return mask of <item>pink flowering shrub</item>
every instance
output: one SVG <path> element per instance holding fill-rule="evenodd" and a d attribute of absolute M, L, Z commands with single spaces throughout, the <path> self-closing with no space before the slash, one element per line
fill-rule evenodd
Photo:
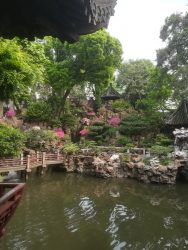
<path fill-rule="evenodd" d="M 15 112 L 13 108 L 10 108 L 5 114 L 6 117 L 10 118 L 14 116 L 15 116 L 16 113 Z"/>
<path fill-rule="evenodd" d="M 114 127 L 118 127 L 121 121 L 122 120 L 118 117 L 112 117 L 112 118 L 108 120 L 108 124 Z"/>
<path fill-rule="evenodd" d="M 87 136 L 89 132 L 87 129 L 83 129 L 80 131 L 80 135 L 83 136 Z"/>
<path fill-rule="evenodd" d="M 64 135 L 64 131 L 60 128 L 57 128 L 55 131 L 56 134 L 58 138 L 63 138 L 65 134 Z"/>

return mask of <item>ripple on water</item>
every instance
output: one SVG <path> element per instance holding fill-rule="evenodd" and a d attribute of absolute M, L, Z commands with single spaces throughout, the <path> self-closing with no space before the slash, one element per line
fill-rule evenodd
<path fill-rule="evenodd" d="M 162 220 L 164 220 L 164 228 L 167 229 L 173 229 L 173 226 L 174 222 L 172 217 L 171 216 L 167 216 L 169 217 L 166 217 Z"/>
<path fill-rule="evenodd" d="M 109 225 L 107 229 L 106 228 L 106 232 L 110 233 L 112 239 L 111 244 L 112 245 L 114 250 L 119 250 L 123 248 L 126 244 L 125 240 L 121 242 L 119 238 L 119 234 L 118 233 L 120 224 L 128 220 L 133 220 L 136 218 L 136 214 L 131 210 L 130 210 L 125 206 L 121 204 L 116 204 L 112 212 L 111 213 L 109 220 Z"/>
<path fill-rule="evenodd" d="M 84 216 L 85 220 L 89 220 L 93 218 L 94 216 L 95 218 L 96 213 L 95 209 L 95 205 L 93 201 L 91 201 L 88 197 L 84 197 L 82 198 L 81 199 L 81 200 L 79 204 L 79 206 L 81 210 L 81 215 Z"/>
<path fill-rule="evenodd" d="M 81 225 L 83 221 L 87 221 L 91 219 L 96 216 L 95 205 L 93 201 L 92 201 L 87 197 L 82 197 L 80 200 L 79 204 L 76 207 L 72 208 L 65 208 L 64 211 L 65 216 L 67 219 L 67 229 L 72 233 L 73 233 L 79 230 L 80 226 Z"/>

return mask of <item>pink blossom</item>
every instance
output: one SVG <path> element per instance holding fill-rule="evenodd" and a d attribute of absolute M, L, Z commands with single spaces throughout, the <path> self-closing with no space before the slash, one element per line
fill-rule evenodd
<path fill-rule="evenodd" d="M 5 114 L 5 116 L 10 118 L 14 116 L 15 116 L 16 113 L 15 112 L 13 108 L 10 108 Z"/>
<path fill-rule="evenodd" d="M 89 131 L 86 129 L 82 129 L 80 132 L 81 137 L 82 136 L 84 136 L 88 135 Z"/>
<path fill-rule="evenodd" d="M 57 136 L 60 138 L 63 138 L 64 136 L 64 132 L 61 128 L 57 128 L 55 131 Z"/>
<path fill-rule="evenodd" d="M 90 122 L 90 119 L 86 118 L 83 118 L 82 121 L 82 123 L 88 126 L 89 126 Z"/>
<path fill-rule="evenodd" d="M 114 127 L 118 127 L 121 121 L 119 117 L 112 117 L 112 118 L 108 120 L 108 124 Z"/>

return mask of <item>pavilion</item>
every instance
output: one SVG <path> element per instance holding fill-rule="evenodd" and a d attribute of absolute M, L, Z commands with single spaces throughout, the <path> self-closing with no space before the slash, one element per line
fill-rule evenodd
<path fill-rule="evenodd" d="M 180 103 L 176 111 L 170 116 L 166 122 L 167 125 L 170 125 L 174 127 L 186 127 L 187 129 L 188 125 L 188 101 L 184 99 L 180 102 Z"/>
<path fill-rule="evenodd" d="M 111 84 L 103 94 L 101 97 L 101 99 L 105 101 L 116 100 L 121 98 L 121 96 L 112 86 Z"/>

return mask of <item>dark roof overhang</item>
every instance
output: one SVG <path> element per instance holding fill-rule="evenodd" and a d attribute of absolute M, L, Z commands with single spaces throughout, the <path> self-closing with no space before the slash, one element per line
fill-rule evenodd
<path fill-rule="evenodd" d="M 2 0 L 0 10 L 0 36 L 7 38 L 13 38 L 14 36 L 25 37 L 32 39 L 35 37 L 43 38 L 45 36 L 49 35 L 57 37 L 61 40 L 66 40 L 70 42 L 78 41 L 80 35 L 86 34 L 94 32 L 103 27 L 107 27 L 109 19 L 114 13 L 114 9 L 117 0 Z"/>
<path fill-rule="evenodd" d="M 110 85 L 107 89 L 103 94 L 101 97 L 104 101 L 112 100 L 116 100 L 121 98 L 121 95 Z"/>
<path fill-rule="evenodd" d="M 186 100 L 182 100 L 179 105 L 177 109 L 169 118 L 166 122 L 167 126 L 168 125 L 174 126 L 181 127 L 179 126 L 188 127 L 188 102 Z"/>

